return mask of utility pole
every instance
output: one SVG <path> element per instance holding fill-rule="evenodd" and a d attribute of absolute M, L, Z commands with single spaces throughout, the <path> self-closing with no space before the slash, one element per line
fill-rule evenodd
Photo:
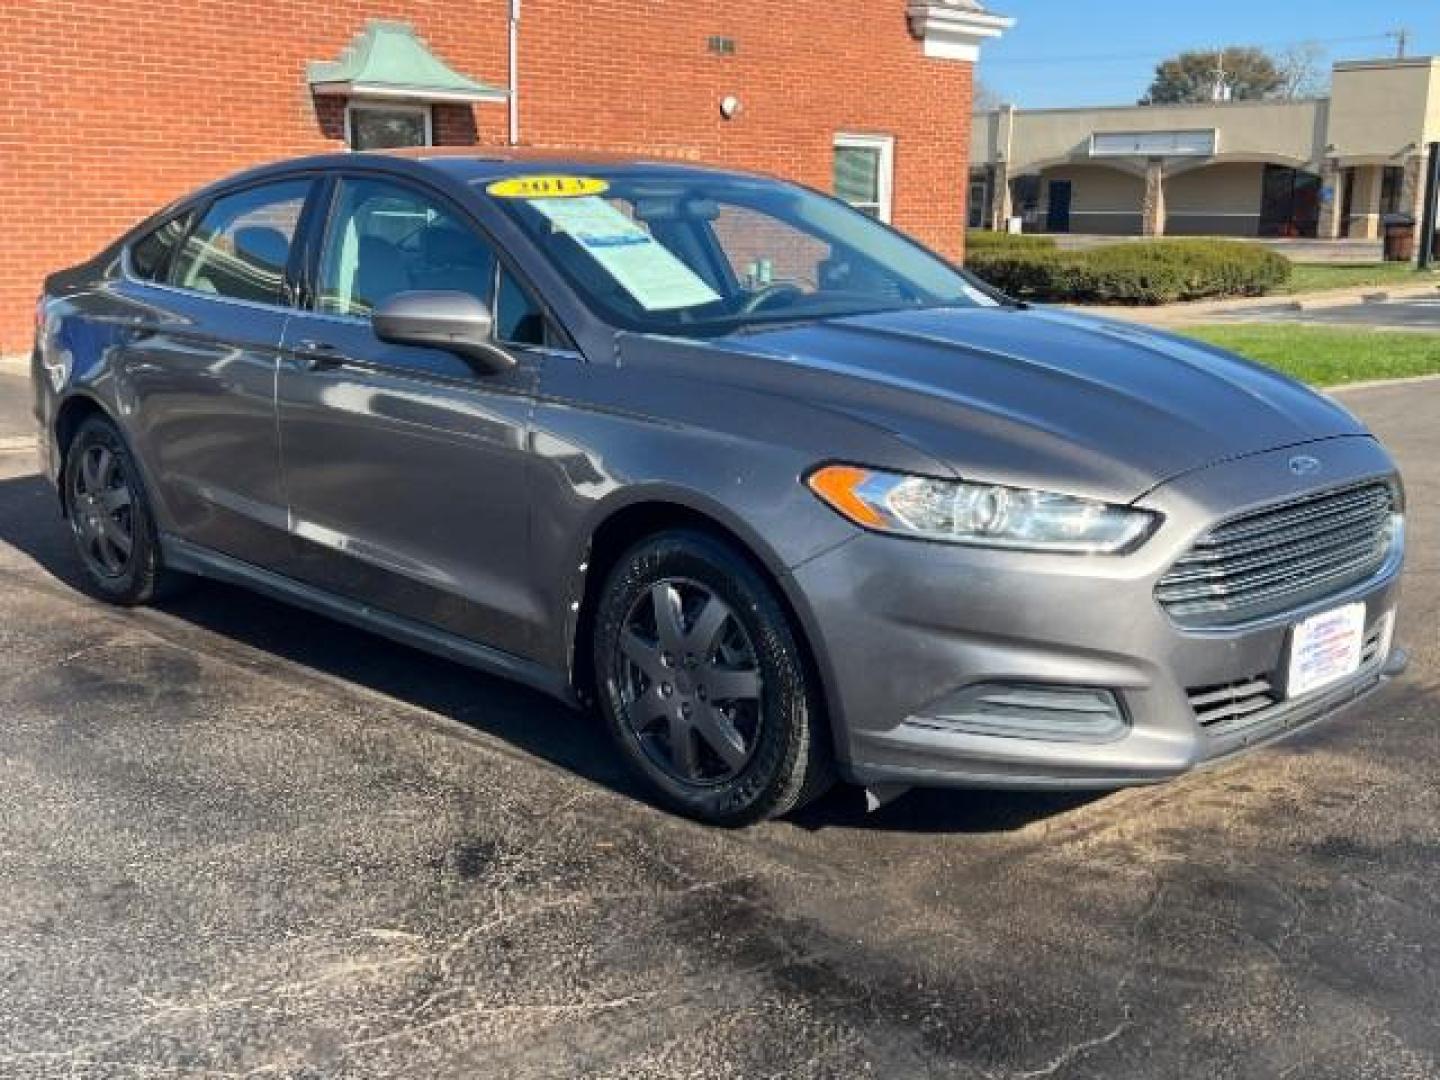
<path fill-rule="evenodd" d="M 1395 40 L 1397 45 L 1397 59 L 1405 59 L 1407 55 L 1408 42 L 1410 33 L 1407 27 L 1401 27 L 1386 33 L 1386 36 Z"/>

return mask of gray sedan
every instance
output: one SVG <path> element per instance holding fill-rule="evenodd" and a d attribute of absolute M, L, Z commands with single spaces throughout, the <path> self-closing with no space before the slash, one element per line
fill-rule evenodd
<path fill-rule="evenodd" d="M 51 276 L 38 306 L 34 377 L 45 458 L 95 593 L 117 604 L 143 604 L 195 574 L 236 582 L 599 709 L 623 754 L 667 806 L 710 822 L 739 825 L 790 811 L 841 777 L 884 799 L 912 784 L 1101 788 L 1162 781 L 1333 714 L 1403 666 L 1391 640 L 1404 542 L 1402 485 L 1386 452 L 1344 409 L 1281 376 L 1190 340 L 1014 303 L 863 213 L 800 186 L 732 171 L 644 161 L 430 150 L 414 156 L 335 155 L 273 165 L 219 183 L 160 211 L 85 264 Z"/>

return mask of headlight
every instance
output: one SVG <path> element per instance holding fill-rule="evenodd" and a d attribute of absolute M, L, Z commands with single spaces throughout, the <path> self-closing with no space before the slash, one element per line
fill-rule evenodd
<path fill-rule="evenodd" d="M 1112 554 L 1131 550 L 1149 535 L 1159 518 L 1150 512 L 1044 491 L 898 474 L 844 465 L 824 466 L 807 477 L 808 486 L 826 503 L 854 523 L 870 529 L 904 536 L 980 546 L 1065 553 Z"/>

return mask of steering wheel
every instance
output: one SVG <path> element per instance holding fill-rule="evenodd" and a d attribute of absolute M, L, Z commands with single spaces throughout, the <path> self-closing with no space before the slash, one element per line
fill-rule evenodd
<path fill-rule="evenodd" d="M 790 295 L 797 296 L 803 295 L 804 290 L 794 283 L 788 282 L 776 282 L 762 287 L 750 295 L 740 306 L 739 313 L 746 315 L 754 314 L 770 306 L 772 302 L 781 297 Z"/>

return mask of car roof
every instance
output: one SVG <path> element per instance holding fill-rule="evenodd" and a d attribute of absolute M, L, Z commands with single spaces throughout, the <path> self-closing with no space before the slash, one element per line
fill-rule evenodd
<path fill-rule="evenodd" d="M 419 147 L 379 151 L 339 152 L 275 161 L 217 181 L 203 190 L 270 178 L 279 174 L 310 169 L 333 169 L 387 163 L 409 173 L 435 171 L 463 183 L 534 173 L 538 169 L 566 173 L 602 168 L 610 175 L 622 172 L 662 170 L 680 175 L 716 175 L 755 176 L 759 174 L 700 163 L 693 160 L 586 151 L 467 146 L 461 147 Z"/>

